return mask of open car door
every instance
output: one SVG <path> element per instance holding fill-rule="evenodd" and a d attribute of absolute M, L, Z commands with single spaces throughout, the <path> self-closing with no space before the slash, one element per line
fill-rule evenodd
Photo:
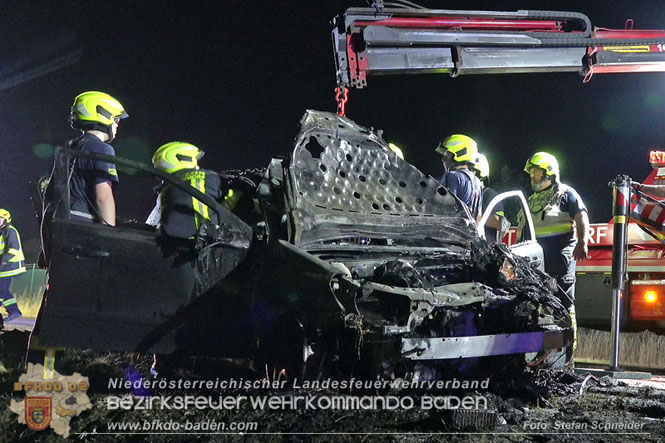
<path fill-rule="evenodd" d="M 188 321 L 187 310 L 233 270 L 246 256 L 251 240 L 251 228 L 208 196 L 160 171 L 142 164 L 119 158 L 60 148 L 56 153 L 55 165 L 44 213 L 46 262 L 49 276 L 48 285 L 30 346 L 61 347 L 79 347 L 103 350 L 170 352 L 176 348 L 176 329 Z M 203 202 L 218 214 L 220 223 L 215 236 L 201 247 L 168 244 L 151 226 L 137 223 L 114 227 L 71 220 L 69 212 L 69 173 L 72 162 L 78 155 L 108 161 L 150 172 Z"/>
<path fill-rule="evenodd" d="M 485 231 L 485 227 L 490 216 L 495 213 L 494 208 L 500 203 L 508 199 L 517 199 L 522 210 L 526 217 L 526 223 L 524 237 L 521 241 L 508 245 L 512 253 L 527 258 L 539 269 L 544 272 L 544 254 L 542 248 L 538 243 L 536 239 L 534 223 L 525 197 L 521 191 L 509 191 L 497 195 L 488 205 L 478 225 L 478 232 L 481 237 L 486 238 Z"/>

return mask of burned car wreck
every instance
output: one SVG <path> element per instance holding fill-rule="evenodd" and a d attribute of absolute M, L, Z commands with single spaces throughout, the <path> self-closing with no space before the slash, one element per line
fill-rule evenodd
<path fill-rule="evenodd" d="M 574 338 L 567 313 L 549 286 L 552 279 L 538 269 L 543 255 L 534 239 L 512 247 L 484 241 L 466 207 L 440 184 L 391 152 L 378 133 L 335 114 L 308 110 L 303 117 L 295 145 L 286 158 L 274 158 L 265 170 L 222 174 L 239 197 L 232 210 L 180 183 L 181 187 L 219 213 L 220 226 L 207 226 L 190 246 L 170 245 L 152 228 L 136 223 L 113 227 L 70 221 L 67 201 L 70 158 L 83 153 L 62 149 L 56 153 L 53 194 L 45 200 L 46 250 L 49 284 L 31 341 L 31 349 L 65 347 L 213 356 L 250 360 L 286 369 L 290 376 L 327 370 L 358 374 L 392 373 L 427 366 L 435 377 L 439 366 L 506 355 L 519 365 L 562 364 Z M 170 183 L 175 179 L 149 167 L 117 158 L 115 163 L 144 169 Z"/>

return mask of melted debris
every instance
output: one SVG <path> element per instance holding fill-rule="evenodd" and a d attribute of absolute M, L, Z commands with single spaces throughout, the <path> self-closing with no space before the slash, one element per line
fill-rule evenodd
<path fill-rule="evenodd" d="M 257 410 L 247 407 L 230 410 L 109 410 L 106 406 L 106 396 L 124 394 L 107 387 L 110 377 L 124 377 L 130 370 L 150 379 L 151 355 L 65 351 L 61 361 L 63 373 L 79 372 L 89 377 L 91 385 L 89 394 L 95 407 L 72 420 L 72 432 L 106 432 L 109 421 L 133 420 L 141 422 L 159 419 L 177 422 L 204 420 L 214 420 L 218 422 L 254 421 L 260 424 L 257 432 L 303 433 L 277 436 L 282 441 L 419 441 L 468 441 L 617 442 L 630 441 L 657 442 L 665 440 L 665 394 L 660 390 L 629 387 L 609 379 L 593 379 L 567 371 L 545 371 L 492 378 L 487 390 L 455 390 L 441 391 L 409 390 L 383 392 L 374 390 L 352 392 L 330 389 L 293 389 L 291 379 L 283 390 L 201 389 L 194 390 L 154 389 L 150 395 L 222 395 L 227 396 L 252 395 L 286 397 L 292 396 L 349 395 L 394 395 L 413 398 L 417 404 L 427 395 L 483 396 L 487 401 L 487 408 L 476 410 L 451 409 L 429 410 L 418 407 L 406 410 L 363 410 L 359 411 L 327 410 Z M 262 376 L 249 370 L 241 373 L 222 364 L 190 359 L 170 379 L 207 380 L 235 378 L 256 379 Z M 4 441 L 64 441 L 50 430 L 35 432 L 17 422 L 16 415 L 7 408 L 2 408 L 0 419 Z M 0 404 L 9 404 L 13 382 L 20 376 L 21 366 L 10 366 L 9 372 L 0 375 Z M 198 435 L 194 432 L 182 435 L 156 434 L 149 437 L 155 442 L 221 440 L 231 436 Z M 86 441 L 137 441 L 146 435 L 123 434 L 88 436 Z M 265 435 L 249 432 L 240 437 L 245 441 L 264 441 Z M 631 425 L 640 429 L 608 429 L 599 432 L 593 427 Z M 4 361 L 14 359 L 4 352 L 0 357 Z M 0 338 L 4 341 L 8 337 L 4 333 Z"/>
<path fill-rule="evenodd" d="M 552 289 L 555 282 L 551 277 L 532 266 L 526 258 L 512 254 L 504 244 L 494 242 L 490 244 L 480 238 L 470 243 L 472 265 L 470 279 L 474 281 L 480 281 L 491 287 L 502 289 L 516 295 L 519 302 L 528 301 L 545 307 L 558 317 L 565 315 L 565 309 L 560 300 L 555 294 Z M 513 276 L 509 279 L 501 270 L 506 268 L 506 261 L 511 264 Z"/>

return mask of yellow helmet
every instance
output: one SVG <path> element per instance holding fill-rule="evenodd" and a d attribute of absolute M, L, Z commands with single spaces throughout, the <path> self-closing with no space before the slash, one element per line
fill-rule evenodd
<path fill-rule="evenodd" d="M 539 167 L 545 170 L 546 176 L 554 176 L 557 180 L 560 172 L 558 162 L 554 156 L 546 152 L 537 152 L 530 157 L 527 161 L 524 170 L 527 174 L 532 167 Z"/>
<path fill-rule="evenodd" d="M 156 150 L 152 158 L 152 162 L 155 167 L 168 173 L 173 173 L 185 169 L 192 169 L 197 167 L 199 159 L 203 157 L 204 152 L 194 145 L 184 142 L 175 141 L 163 145 Z"/>
<path fill-rule="evenodd" d="M 11 223 L 11 215 L 9 211 L 5 209 L 0 209 L 0 218 L 2 218 L 6 220 L 7 224 Z"/>
<path fill-rule="evenodd" d="M 450 152 L 453 156 L 453 161 L 458 163 L 467 162 L 474 162 L 478 154 L 478 150 L 477 143 L 471 137 L 461 134 L 454 134 L 449 137 L 440 143 L 436 150 L 439 154 L 444 155 L 446 151 Z"/>
<path fill-rule="evenodd" d="M 391 143 L 388 144 L 389 149 L 397 155 L 400 159 L 404 160 L 404 157 L 403 152 L 400 147 L 395 144 L 391 142 Z"/>
<path fill-rule="evenodd" d="M 478 172 L 479 177 L 482 179 L 488 179 L 490 174 L 490 169 L 488 161 L 485 155 L 479 152 L 475 160 L 473 169 Z"/>
<path fill-rule="evenodd" d="M 113 97 L 105 93 L 97 91 L 87 91 L 78 95 L 75 99 L 71 109 L 70 120 L 73 127 L 82 128 L 101 125 L 103 127 L 94 129 L 98 129 L 105 130 L 118 120 L 129 117 L 127 113 L 121 104 Z"/>

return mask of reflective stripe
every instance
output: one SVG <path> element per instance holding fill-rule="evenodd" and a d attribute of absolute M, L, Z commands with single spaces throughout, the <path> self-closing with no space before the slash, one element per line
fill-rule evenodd
<path fill-rule="evenodd" d="M 93 220 L 94 218 L 91 214 L 79 211 L 71 210 L 70 213 L 77 216 L 88 219 Z"/>
<path fill-rule="evenodd" d="M 548 226 L 540 226 L 536 227 L 535 231 L 537 237 L 544 237 L 556 235 L 571 232 L 573 231 L 573 227 L 572 223 L 567 223 L 569 224 L 564 224 Z"/>
<path fill-rule="evenodd" d="M 16 298 L 12 297 L 11 299 L 5 300 L 2 303 L 3 306 L 6 307 L 17 304 L 17 302 Z"/>
<path fill-rule="evenodd" d="M 233 210 L 239 201 L 242 196 L 242 192 L 240 191 L 236 192 L 232 189 L 230 189 L 227 194 L 224 198 L 222 205 L 228 209 Z"/>
<path fill-rule="evenodd" d="M 192 197 L 193 204 L 193 208 L 195 212 L 195 224 L 197 231 L 201 225 L 200 215 L 202 211 L 202 207 L 201 209 L 202 204 L 199 200 L 194 197 Z M 191 182 L 191 186 L 200 191 L 205 192 L 200 189 L 200 179 L 193 179 Z"/>
<path fill-rule="evenodd" d="M 563 197 L 571 188 L 564 184 L 559 184 L 540 192 L 535 192 L 528 198 L 528 205 L 533 219 L 536 237 L 546 237 L 571 233 L 575 232 L 575 227 L 569 213 L 562 211 L 560 205 Z M 518 239 L 522 238 L 524 228 L 526 223 L 526 217 L 521 209 L 517 216 L 519 229 Z"/>
<path fill-rule="evenodd" d="M 45 351 L 44 362 L 44 379 L 51 379 L 55 377 L 55 373 L 54 369 L 55 363 L 55 349 L 48 349 Z"/>
<path fill-rule="evenodd" d="M 24 254 L 23 254 L 22 250 L 19 249 L 19 250 L 11 248 L 8 251 L 8 253 L 13 255 L 13 258 L 10 259 L 9 262 L 18 262 L 24 260 L 25 260 Z"/>
<path fill-rule="evenodd" d="M 208 207 L 200 201 L 194 197 L 192 197 L 193 203 L 193 207 L 196 213 L 195 216 L 195 222 L 197 230 L 199 229 L 204 219 L 205 220 L 210 220 L 209 211 Z M 205 174 L 202 178 L 193 178 L 190 183 L 192 187 L 196 189 L 205 194 Z"/>
<path fill-rule="evenodd" d="M 0 278 L 14 276 L 26 272 L 26 270 L 25 266 L 22 266 L 18 268 L 13 270 L 0 272 Z"/>

